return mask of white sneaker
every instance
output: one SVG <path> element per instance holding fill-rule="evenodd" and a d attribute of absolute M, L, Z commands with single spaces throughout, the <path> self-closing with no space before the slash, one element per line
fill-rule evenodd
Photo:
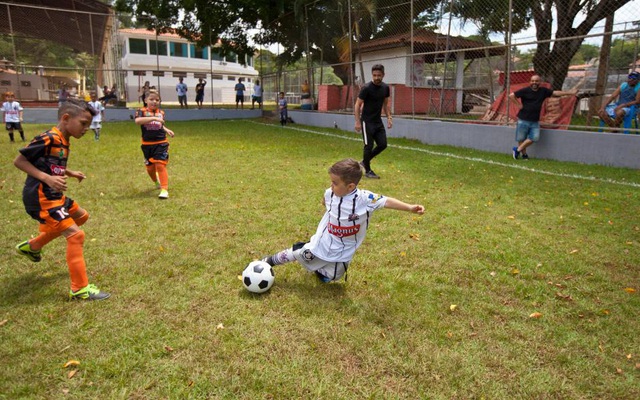
<path fill-rule="evenodd" d="M 167 199 L 169 196 L 169 194 L 167 190 L 165 189 L 163 189 L 159 192 L 161 193 L 157 196 L 161 199 Z"/>

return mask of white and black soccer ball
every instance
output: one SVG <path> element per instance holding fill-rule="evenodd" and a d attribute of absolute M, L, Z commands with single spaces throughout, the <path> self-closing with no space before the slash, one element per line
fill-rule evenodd
<path fill-rule="evenodd" d="M 248 291 L 255 293 L 263 293 L 269 290 L 273 284 L 275 279 L 273 268 L 267 263 L 263 261 L 253 261 L 246 267 L 242 274 L 242 278 L 243 284 Z"/>

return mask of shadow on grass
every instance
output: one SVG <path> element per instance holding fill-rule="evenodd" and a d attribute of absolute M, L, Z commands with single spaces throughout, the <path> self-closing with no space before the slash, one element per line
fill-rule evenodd
<path fill-rule="evenodd" d="M 43 303 L 43 299 L 51 298 L 52 287 L 60 287 L 60 293 L 65 293 L 68 288 L 68 272 L 66 271 L 52 272 L 32 271 L 20 274 L 14 278 L 6 278 L 3 282 L 2 298 L 0 296 L 0 301 L 7 306 L 30 304 L 39 304 Z M 56 294 L 53 300 L 57 301 L 60 299 L 60 295 Z"/>

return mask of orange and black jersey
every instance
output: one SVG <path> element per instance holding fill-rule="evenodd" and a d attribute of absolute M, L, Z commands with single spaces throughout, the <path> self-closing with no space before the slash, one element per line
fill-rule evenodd
<path fill-rule="evenodd" d="M 36 137 L 25 147 L 19 150 L 24 157 L 39 170 L 47 174 L 54 176 L 64 176 L 69 155 L 69 142 L 55 126 L 49 130 Z M 41 181 L 27 174 L 26 182 L 23 191 L 23 200 L 27 211 L 40 209 L 44 204 L 62 199 L 63 193 L 52 189 Z"/>
<path fill-rule="evenodd" d="M 167 135 L 162 122 L 155 121 L 141 125 L 142 137 L 142 145 L 149 145 L 167 142 Z M 160 117 L 164 121 L 165 114 L 163 110 L 157 109 L 154 111 L 149 110 L 146 106 L 137 110 L 135 114 L 135 118 L 144 117 Z"/>

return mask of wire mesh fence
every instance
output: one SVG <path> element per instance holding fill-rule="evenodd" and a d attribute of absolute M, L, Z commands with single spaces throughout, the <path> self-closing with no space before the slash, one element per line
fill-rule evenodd
<path fill-rule="evenodd" d="M 575 105 L 571 125 L 598 124 L 597 113 L 610 95 L 625 83 L 630 72 L 639 69 L 640 0 L 603 0 L 599 2 L 583 2 L 508 0 L 309 0 L 298 3 L 279 18 L 262 27 L 262 31 L 275 29 L 294 37 L 294 46 L 261 45 L 254 58 L 242 60 L 216 53 L 215 39 L 203 49 L 177 37 L 147 30 L 146 35 L 125 35 L 118 25 L 118 16 L 109 7 L 66 10 L 46 8 L 31 1 L 0 3 L 0 92 L 13 91 L 21 101 L 56 101 L 65 84 L 72 95 L 83 96 L 95 91 L 101 97 L 115 86 L 119 102 L 138 103 L 146 81 L 160 89 L 164 101 L 177 102 L 175 85 L 181 76 L 192 90 L 190 100 L 196 96 L 193 90 L 200 79 L 206 80 L 205 105 L 234 105 L 237 82 L 245 84 L 243 99 L 248 103 L 259 80 L 265 102 L 275 101 L 279 92 L 283 92 L 291 105 L 310 110 L 337 112 L 351 112 L 360 88 L 370 80 L 373 64 L 384 64 L 385 82 L 391 86 L 391 103 L 395 115 L 417 118 L 505 123 L 513 122 L 512 110 L 496 107 L 501 97 L 527 84 L 532 74 L 538 74 L 554 90 L 579 89 L 579 99 Z M 51 23 L 34 27 L 32 21 L 37 11 Z M 133 63 L 130 59 L 144 55 L 149 59 L 145 62 Z M 294 54 L 303 56 L 292 64 Z"/>

